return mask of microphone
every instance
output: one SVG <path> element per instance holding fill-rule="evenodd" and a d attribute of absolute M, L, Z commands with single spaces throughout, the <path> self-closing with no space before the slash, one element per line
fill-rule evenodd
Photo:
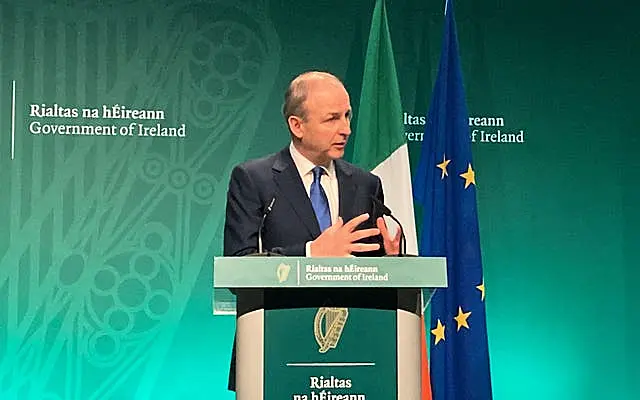
<path fill-rule="evenodd" d="M 375 206 L 381 210 L 383 215 L 388 216 L 397 223 L 401 232 L 400 244 L 400 248 L 398 256 L 401 257 L 406 256 L 406 238 L 404 234 L 404 230 L 399 220 L 394 216 L 393 216 L 391 211 L 385 204 L 375 197 L 376 196 L 371 195 L 371 198 Z"/>
<path fill-rule="evenodd" d="M 261 290 L 257 289 L 238 288 L 234 289 L 229 289 L 238 299 L 243 298 L 248 298 L 251 300 L 241 300 L 241 304 L 259 303 L 263 302 L 261 299 L 263 295 Z M 277 254 L 270 252 L 263 253 L 262 236 L 262 232 L 266 218 L 272 210 L 274 204 L 276 199 L 274 195 L 262 216 L 258 231 L 258 252 L 256 253 L 245 254 L 245 256 L 268 256 L 277 255 Z"/>
<path fill-rule="evenodd" d="M 257 255 L 270 255 L 268 254 L 263 254 L 262 233 L 262 232 L 266 218 L 272 210 L 274 204 L 276 199 L 275 196 L 274 196 L 267 207 L 264 212 L 259 226 L 258 233 L 258 251 Z"/>

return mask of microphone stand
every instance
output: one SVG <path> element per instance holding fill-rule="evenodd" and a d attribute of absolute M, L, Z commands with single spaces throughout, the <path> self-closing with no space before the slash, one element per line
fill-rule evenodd
<path fill-rule="evenodd" d="M 274 196 L 265 210 L 262 217 L 258 230 L 258 244 L 257 253 L 247 254 L 250 256 L 271 256 L 277 254 L 270 252 L 263 252 L 263 247 L 262 232 L 266 218 L 272 210 L 276 199 Z"/>
<path fill-rule="evenodd" d="M 385 204 L 375 197 L 371 195 L 371 198 L 375 205 L 381 210 L 383 215 L 390 217 L 393 221 L 397 223 L 401 231 L 400 246 L 399 253 L 396 255 L 384 255 L 390 257 L 417 257 L 417 255 L 413 255 L 407 254 L 406 249 L 406 239 L 402 225 L 398 219 L 394 216 L 389 208 Z"/>

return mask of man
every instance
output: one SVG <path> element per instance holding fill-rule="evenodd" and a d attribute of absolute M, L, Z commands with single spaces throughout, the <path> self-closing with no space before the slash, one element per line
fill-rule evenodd
<path fill-rule="evenodd" d="M 224 255 L 243 255 L 257 252 L 258 226 L 267 207 L 275 198 L 272 209 L 264 223 L 263 234 L 265 250 L 291 256 L 332 256 L 398 254 L 400 232 L 391 238 L 381 217 L 374 220 L 372 195 L 383 201 L 382 187 L 379 178 L 340 159 L 343 155 L 350 133 L 351 108 L 348 94 L 340 80 L 331 74 L 320 72 L 307 72 L 295 78 L 286 92 L 283 111 L 291 136 L 290 146 L 273 155 L 244 163 L 233 169 L 229 186 L 224 237 Z M 331 226 L 322 232 L 311 200 L 314 178 L 312 170 L 316 166 L 321 167 L 319 196 L 328 202 Z M 375 238 L 369 243 L 355 243 L 365 238 Z M 360 223 L 367 229 L 355 230 Z"/>
<path fill-rule="evenodd" d="M 291 137 L 291 143 L 279 152 L 261 159 L 246 162 L 233 169 L 229 184 L 224 235 L 224 254 L 228 256 L 248 255 L 258 251 L 258 229 L 269 204 L 273 205 L 264 222 L 262 235 L 265 251 L 291 256 L 325 257 L 394 255 L 399 253 L 400 231 L 391 238 L 380 212 L 376 210 L 372 197 L 384 202 L 382 186 L 378 177 L 341 159 L 351 132 L 350 127 L 352 112 L 348 93 L 339 79 L 331 74 L 312 71 L 296 77 L 290 84 L 285 94 L 283 112 Z M 279 291 L 282 297 L 295 298 L 295 302 L 304 302 L 307 294 Z M 234 390 L 234 366 L 232 361 L 229 389 Z M 328 291 L 320 295 L 330 299 L 342 295 Z"/>

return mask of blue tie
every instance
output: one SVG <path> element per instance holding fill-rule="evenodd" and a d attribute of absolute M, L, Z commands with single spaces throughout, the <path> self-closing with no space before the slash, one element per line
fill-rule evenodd
<path fill-rule="evenodd" d="M 314 179 L 310 188 L 310 198 L 321 232 L 323 231 L 331 225 L 331 219 L 329 205 L 327 197 L 320 183 L 321 177 L 324 171 L 321 167 L 317 166 L 312 169 Z"/>

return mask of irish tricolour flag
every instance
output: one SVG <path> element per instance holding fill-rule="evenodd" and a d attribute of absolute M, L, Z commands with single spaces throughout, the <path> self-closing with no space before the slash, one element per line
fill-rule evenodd
<path fill-rule="evenodd" d="M 354 150 L 352 160 L 355 164 L 371 171 L 381 178 L 385 197 L 385 204 L 402 224 L 407 242 L 407 253 L 417 255 L 418 251 L 413 201 L 412 185 L 408 149 L 404 133 L 403 112 L 384 0 L 376 0 L 367 47 L 361 94 L 357 118 L 357 131 L 354 137 Z M 422 318 L 421 369 L 421 400 L 432 400 L 428 361 L 426 351 L 426 335 L 423 314 Z M 392 235 L 396 231 L 391 229 Z"/>
<path fill-rule="evenodd" d="M 384 1 L 378 0 L 375 6 L 367 49 L 361 94 L 357 118 L 357 131 L 354 137 L 354 148 L 352 161 L 359 166 L 369 170 L 381 178 L 385 197 L 385 204 L 402 224 L 407 241 L 407 253 L 417 255 L 417 241 L 408 148 L 405 138 L 400 94 L 385 8 Z"/>

